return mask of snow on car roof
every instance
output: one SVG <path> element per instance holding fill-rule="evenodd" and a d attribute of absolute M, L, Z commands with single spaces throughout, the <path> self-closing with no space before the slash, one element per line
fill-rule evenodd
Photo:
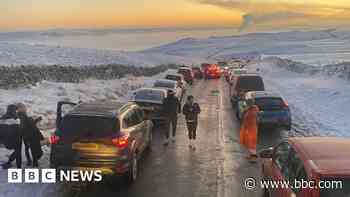
<path fill-rule="evenodd" d="M 80 104 L 74 108 L 71 112 L 68 113 L 71 115 L 94 115 L 110 117 L 115 117 L 118 113 L 120 109 L 121 108 L 126 104 L 122 102 L 95 102 L 93 103 L 84 103 Z"/>
<path fill-rule="evenodd" d="M 166 94 L 166 91 L 164 89 L 160 88 L 141 88 L 137 90 L 135 91 L 137 92 L 144 91 L 148 91 L 146 90 L 151 91 L 165 92 Z"/>
<path fill-rule="evenodd" d="M 166 76 L 170 76 L 183 77 L 183 75 L 176 73 L 169 73 L 171 74 L 167 74 Z"/>
<path fill-rule="evenodd" d="M 154 82 L 157 83 L 158 82 L 163 83 L 169 83 L 173 84 L 178 83 L 176 81 L 165 79 L 159 79 Z"/>
<path fill-rule="evenodd" d="M 246 94 L 249 96 L 255 98 L 281 98 L 281 95 L 279 93 L 266 91 L 251 91 Z"/>

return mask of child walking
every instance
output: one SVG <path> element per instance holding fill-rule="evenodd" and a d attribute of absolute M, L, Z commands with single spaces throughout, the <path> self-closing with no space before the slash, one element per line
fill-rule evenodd
<path fill-rule="evenodd" d="M 187 126 L 188 130 L 189 143 L 189 147 L 195 149 L 195 145 L 194 142 L 196 139 L 196 132 L 198 124 L 198 114 L 200 114 L 201 110 L 199 105 L 198 103 L 194 103 L 194 97 L 191 95 L 187 97 L 187 100 L 183 108 L 183 113 L 185 116 Z"/>

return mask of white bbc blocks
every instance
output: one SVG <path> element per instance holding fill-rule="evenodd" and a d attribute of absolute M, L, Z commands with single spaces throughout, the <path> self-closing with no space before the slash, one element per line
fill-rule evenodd
<path fill-rule="evenodd" d="M 25 175 L 24 178 L 25 176 L 24 182 L 27 183 L 39 183 L 39 169 L 25 169 L 24 174 Z"/>
<path fill-rule="evenodd" d="M 22 183 L 22 169 L 8 169 L 8 182 L 11 183 Z"/>
<path fill-rule="evenodd" d="M 42 169 L 41 173 L 42 183 L 56 183 L 56 169 Z"/>
<path fill-rule="evenodd" d="M 45 183 L 56 183 L 56 169 L 42 169 L 40 174 L 39 169 L 8 169 L 8 182 L 11 183 L 40 183 L 38 182 Z"/>

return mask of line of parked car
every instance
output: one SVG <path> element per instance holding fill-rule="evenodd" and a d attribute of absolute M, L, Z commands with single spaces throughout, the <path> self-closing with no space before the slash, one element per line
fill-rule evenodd
<path fill-rule="evenodd" d="M 262 128 L 266 127 L 267 128 L 277 129 L 282 128 L 287 130 L 291 129 L 292 120 L 291 113 L 289 107 L 287 103 L 282 97 L 282 96 L 275 92 L 265 91 L 265 87 L 263 79 L 258 73 L 254 72 L 249 72 L 244 63 L 240 63 L 236 61 L 235 64 L 224 68 L 223 72 L 226 80 L 230 85 L 229 93 L 232 104 L 236 112 L 236 116 L 238 120 L 241 120 L 244 114 L 248 108 L 252 105 L 256 105 L 259 107 L 260 111 L 258 115 L 259 123 L 259 127 Z"/>
<path fill-rule="evenodd" d="M 297 138 L 291 138 L 282 142 L 275 146 L 261 151 L 259 155 L 262 160 L 262 180 L 270 185 L 264 188 L 263 197 L 346 197 L 350 196 L 350 163 L 348 159 L 350 156 L 350 151 L 345 147 L 350 147 L 350 139 L 346 139 L 327 137 L 301 137 Z M 235 65 L 229 65 L 224 69 L 223 73 L 227 81 L 230 85 L 230 96 L 232 104 L 236 111 L 236 115 L 238 120 L 242 118 L 245 111 L 248 107 L 248 103 L 257 105 L 260 110 L 258 117 L 259 126 L 262 127 L 291 129 L 291 114 L 288 105 L 280 95 L 276 93 L 266 91 L 262 77 L 255 73 L 249 73 L 244 63 L 237 61 Z M 319 187 L 319 183 L 323 183 L 323 186 Z"/>
<path fill-rule="evenodd" d="M 184 100 L 186 93 L 196 78 L 201 79 L 198 68 L 184 67 L 179 68 L 177 72 L 167 74 L 164 79 L 160 79 L 156 80 L 151 88 L 141 88 L 135 91 L 130 101 L 126 103 L 112 102 L 79 103 L 65 102 L 59 102 L 57 105 L 57 113 L 56 130 L 50 138 L 51 147 L 50 164 L 52 168 L 61 169 L 78 169 L 101 170 L 103 175 L 124 176 L 129 183 L 136 181 L 138 172 L 138 161 L 142 157 L 144 152 L 151 147 L 153 127 L 165 120 L 163 102 L 167 95 L 168 90 L 173 90 L 180 101 Z"/>

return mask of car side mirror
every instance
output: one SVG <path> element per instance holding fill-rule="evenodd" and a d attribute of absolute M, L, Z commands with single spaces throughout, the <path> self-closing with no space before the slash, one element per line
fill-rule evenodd
<path fill-rule="evenodd" d="M 265 149 L 259 152 L 259 156 L 260 158 L 271 159 L 273 155 L 273 150 L 275 150 L 271 147 L 267 149 Z"/>

